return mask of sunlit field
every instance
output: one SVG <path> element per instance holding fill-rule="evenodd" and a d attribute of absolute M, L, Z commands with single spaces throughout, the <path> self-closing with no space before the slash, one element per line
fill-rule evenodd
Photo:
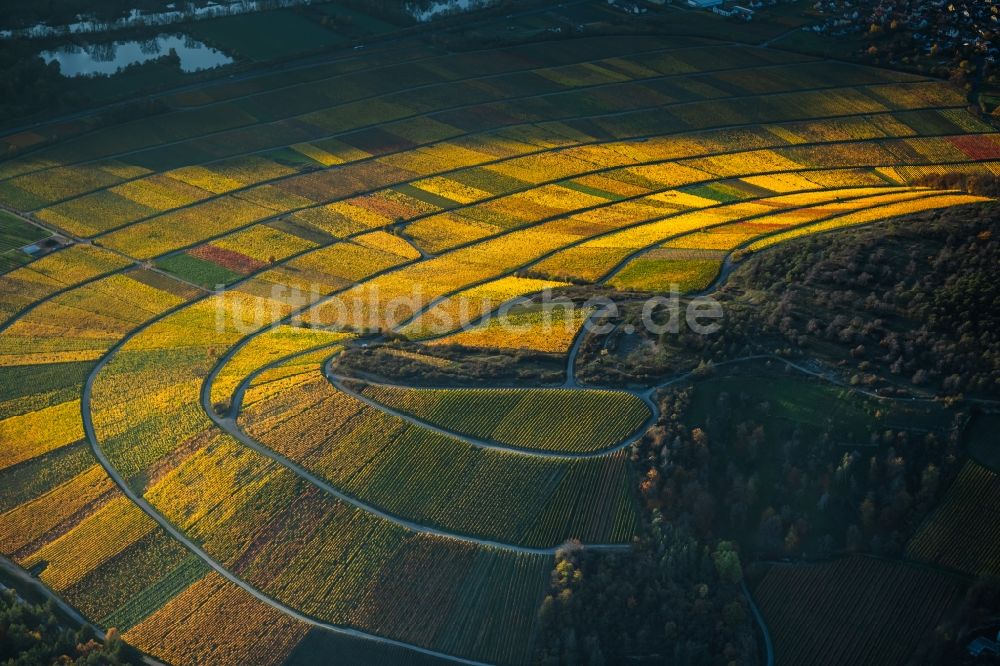
<path fill-rule="evenodd" d="M 555 327 L 527 302 L 541 293 L 595 288 L 610 295 L 710 291 L 734 264 L 809 235 L 831 243 L 846 229 L 987 200 L 967 192 L 926 186 L 934 175 L 1000 176 L 1000 139 L 992 125 L 970 113 L 964 94 L 946 81 L 781 51 L 694 38 L 632 36 L 579 38 L 450 54 L 428 47 L 326 60 L 267 79 L 218 83 L 168 96 L 165 113 L 80 133 L 53 123 L 0 139 L 19 151 L 0 163 L 0 202 L 13 217 L 0 249 L 33 243 L 37 223 L 63 245 L 44 255 L 0 262 L 0 549 L 100 628 L 117 628 L 126 642 L 171 664 L 280 664 L 319 632 L 376 643 L 393 654 L 497 664 L 531 664 L 557 552 L 570 539 L 596 551 L 628 552 L 643 520 L 629 448 L 660 415 L 649 387 L 589 387 L 572 380 L 573 349 L 592 310 L 561 313 Z M 334 367 L 339 355 L 387 340 L 410 340 L 446 367 L 437 349 L 555 355 L 570 368 L 563 386 L 496 381 L 472 387 L 347 375 Z M 949 499 L 910 546 L 914 557 L 977 574 L 988 554 L 955 520 Z M 765 612 L 789 595 L 790 574 L 776 567 L 761 584 Z M 970 464 L 952 493 L 989 497 L 987 472 Z M 920 576 L 941 605 L 955 600 L 951 584 L 907 568 L 900 576 Z M 775 639 L 783 656 L 799 648 L 790 626 Z M 489 316 L 515 300 L 523 305 L 504 324 Z M 938 618 L 937 605 L 916 619 L 922 632 Z M 797 574 L 830 585 L 821 567 Z M 892 591 L 879 588 L 872 603 L 893 604 Z M 860 577 L 877 564 L 852 562 Z"/>

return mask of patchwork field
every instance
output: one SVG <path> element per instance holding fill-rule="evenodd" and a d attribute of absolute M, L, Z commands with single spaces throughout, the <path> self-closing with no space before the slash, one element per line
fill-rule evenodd
<path fill-rule="evenodd" d="M 566 354 L 589 313 L 559 316 L 555 333 L 541 329 L 539 311 L 523 300 L 573 284 L 646 291 L 697 291 L 711 286 L 729 262 L 801 235 L 823 233 L 922 211 L 981 202 L 981 197 L 919 186 L 922 177 L 947 173 L 1000 175 L 1000 135 L 966 110 L 964 94 L 945 82 L 761 48 L 693 38 L 587 37 L 452 55 L 428 47 L 314 63 L 274 76 L 217 84 L 168 96 L 168 112 L 58 140 L 0 162 L 0 365 L 0 552 L 32 572 L 92 621 L 173 665 L 260 663 L 294 661 L 305 646 L 367 640 L 389 655 L 504 664 L 529 663 L 556 550 L 568 540 L 609 551 L 629 549 L 639 518 L 627 444 L 654 416 L 642 393 L 565 387 L 417 388 L 333 376 L 327 363 L 344 349 L 396 335 L 429 345 Z M 850 587 L 873 596 L 865 611 L 897 612 L 894 628 L 928 628 L 953 588 L 930 575 L 927 611 L 915 619 L 900 610 L 891 588 Z M 944 512 L 912 545 L 913 556 L 975 571 L 996 569 L 941 545 L 958 526 Z M 68 246 L 34 260 L 8 253 L 52 232 L 68 238 Z M 766 616 L 793 574 L 777 566 L 757 591 Z M 807 653 L 792 617 L 778 640 L 781 664 Z M 953 491 L 996 496 L 996 481 L 973 469 Z M 890 638 L 850 652 L 859 659 L 895 659 L 900 647 Z M 808 599 L 837 609 L 838 587 L 822 580 Z M 854 558 L 852 579 L 895 580 L 871 572 L 884 563 Z M 518 298 L 510 327 L 489 317 Z M 58 137 L 58 126 L 41 126 L 38 137 Z M 902 566 L 897 576 L 924 575 Z"/>

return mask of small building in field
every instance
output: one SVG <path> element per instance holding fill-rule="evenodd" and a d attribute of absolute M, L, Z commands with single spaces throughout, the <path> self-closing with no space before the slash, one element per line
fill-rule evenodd
<path fill-rule="evenodd" d="M 733 6 L 731 9 L 731 14 L 733 17 L 740 18 L 744 20 L 749 21 L 753 19 L 754 14 L 754 10 L 746 7 L 740 6 Z"/>

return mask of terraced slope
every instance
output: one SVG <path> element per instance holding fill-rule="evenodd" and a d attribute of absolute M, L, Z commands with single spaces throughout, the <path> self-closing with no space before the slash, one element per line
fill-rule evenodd
<path fill-rule="evenodd" d="M 455 343 L 565 350 L 581 320 L 569 318 L 570 333 L 549 338 L 529 326 L 514 333 L 481 320 L 507 301 L 575 281 L 645 289 L 700 288 L 713 280 L 726 258 L 794 237 L 980 199 L 913 186 L 921 176 L 938 172 L 996 173 L 1000 137 L 964 110 L 965 98 L 945 83 L 742 45 L 630 37 L 583 39 L 458 55 L 416 50 L 394 59 L 382 53 L 172 96 L 168 114 L 80 134 L 0 163 L 0 204 L 71 238 L 70 247 L 0 275 L 0 546 L 96 623 L 122 629 L 127 640 L 172 663 L 281 663 L 307 634 L 324 631 L 453 660 L 513 664 L 529 661 L 536 614 L 557 546 L 574 537 L 595 548 L 627 548 L 638 520 L 622 440 L 646 418 L 640 411 L 599 410 L 583 390 L 559 408 L 585 410 L 579 429 L 554 436 L 567 420 L 514 407 L 518 420 L 455 420 L 457 414 L 378 397 L 414 420 L 346 394 L 324 374 L 325 361 L 366 333 L 391 331 L 435 344 Z M 55 124 L 6 143 L 23 145 L 67 130 Z M 463 304 L 477 329 L 461 331 Z M 470 393 L 461 399 L 485 409 L 489 401 Z"/>
<path fill-rule="evenodd" d="M 543 389 L 430 389 L 368 384 L 360 387 L 362 396 L 374 402 L 413 416 L 420 421 L 479 440 L 488 446 L 491 441 L 498 447 L 506 446 L 528 450 L 584 454 L 623 445 L 635 431 L 652 417 L 651 409 L 639 398 L 629 392 L 588 390 Z"/>

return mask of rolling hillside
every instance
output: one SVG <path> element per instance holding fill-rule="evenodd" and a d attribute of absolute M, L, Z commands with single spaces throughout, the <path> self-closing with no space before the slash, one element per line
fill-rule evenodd
<path fill-rule="evenodd" d="M 652 291 L 704 289 L 715 280 L 727 258 L 794 238 L 984 199 L 915 185 L 924 176 L 940 173 L 1000 174 L 1000 134 L 967 111 L 964 96 L 943 81 L 700 38 L 587 37 L 454 55 L 427 48 L 316 64 L 261 83 L 224 82 L 168 98 L 169 112 L 63 139 L 0 163 L 0 205 L 66 238 L 67 246 L 0 275 L 0 551 L 29 570 L 97 625 L 118 628 L 127 642 L 170 663 L 281 663 L 320 629 L 409 653 L 467 662 L 528 663 L 540 605 L 559 545 L 576 538 L 587 548 L 627 550 L 639 517 L 625 450 L 616 446 L 647 421 L 648 408 L 637 396 L 565 387 L 566 396 L 478 394 L 445 388 L 431 398 L 401 386 L 342 391 L 326 366 L 344 347 L 391 333 L 435 344 L 461 326 L 431 327 L 432 316 L 456 311 L 459 298 L 474 303 L 473 321 L 512 299 L 573 283 Z M 543 348 L 530 323 L 514 332 L 480 330 L 466 344 Z M 552 416 L 576 404 L 594 416 L 581 426 Z M 574 332 L 549 350 L 565 350 Z M 36 133 L 58 136 L 55 124 Z"/>

